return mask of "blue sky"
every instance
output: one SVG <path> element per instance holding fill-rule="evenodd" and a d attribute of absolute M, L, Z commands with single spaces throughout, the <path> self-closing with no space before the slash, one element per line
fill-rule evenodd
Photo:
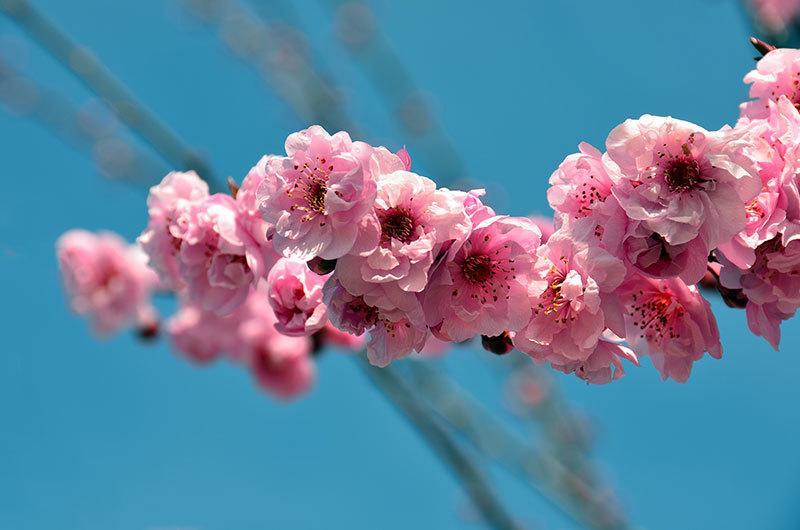
<path fill-rule="evenodd" d="M 0 197 L 0 279 L 4 344 L 0 363 L 0 528 L 81 530 L 315 528 L 461 528 L 464 497 L 448 473 L 345 356 L 334 352 L 321 358 L 319 384 L 308 398 L 290 405 L 278 404 L 257 391 L 245 373 L 225 365 L 198 370 L 172 354 L 165 345 L 143 346 L 128 335 L 98 342 L 64 304 L 53 254 L 54 240 L 68 228 L 111 229 L 133 240 L 145 222 L 144 190 L 105 180 L 88 159 L 30 121 L 0 112 L 0 153 L 5 191 Z M 583 140 L 601 146 L 607 132 L 624 119 L 646 113 L 671 115 L 714 128 L 735 121 L 738 103 L 747 95 L 740 78 L 753 66 L 747 21 L 736 1 L 677 0 L 667 3 L 636 0 L 547 2 L 379 1 L 373 2 L 381 26 L 425 94 L 469 167 L 470 176 L 490 189 L 489 203 L 513 215 L 545 210 L 547 176 Z M 798 321 L 785 322 L 781 353 L 746 331 L 744 315 L 715 303 L 725 349 L 723 360 L 701 360 L 687 385 L 661 382 L 649 362 L 614 385 L 593 388 L 567 377 L 557 377 L 570 402 L 592 419 L 596 432 L 596 458 L 636 526 L 646 529 L 793 529 L 799 526 L 800 460 L 796 449 L 800 440 Z M 219 174 L 240 178 L 263 153 L 279 151 L 288 132 L 306 127 L 249 66 L 231 57 L 214 33 L 190 20 L 177 3 L 160 1 L 38 0 L 34 2 L 96 55 L 167 123 L 206 154 Z M 330 12 L 317 2 L 302 1 L 297 8 L 317 56 L 342 86 L 350 109 L 373 142 L 413 150 L 345 50 L 336 45 Z M 82 86 L 2 18 L 1 41 L 31 77 L 83 106 L 93 98 Z M 510 477 L 496 474 L 506 501 L 535 528 L 570 529 L 574 527 Z M 498 382 L 478 352 L 457 351 L 444 362 L 462 383 L 493 404 Z M 425 174 L 426 158 L 416 157 L 415 168 Z"/>

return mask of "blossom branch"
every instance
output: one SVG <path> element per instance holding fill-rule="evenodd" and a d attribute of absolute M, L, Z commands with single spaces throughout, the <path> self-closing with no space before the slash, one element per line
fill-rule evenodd
<path fill-rule="evenodd" d="M 0 8 L 23 28 L 60 62 L 66 66 L 91 89 L 104 99 L 126 125 L 135 131 L 170 162 L 196 169 L 208 179 L 214 178 L 199 156 L 145 109 L 124 86 L 120 83 L 87 52 L 80 48 L 24 0 L 13 0 L 0 4 Z M 389 397 L 417 428 L 461 480 L 464 486 L 487 521 L 495 528 L 503 530 L 520 528 L 499 502 L 477 466 L 449 435 L 433 420 L 430 414 L 413 395 L 391 374 L 366 366 L 366 370 L 375 384 Z"/>

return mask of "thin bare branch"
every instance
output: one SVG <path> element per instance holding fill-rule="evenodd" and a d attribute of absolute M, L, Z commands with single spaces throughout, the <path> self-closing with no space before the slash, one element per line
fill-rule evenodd
<path fill-rule="evenodd" d="M 497 497 L 480 469 L 471 457 L 434 418 L 431 410 L 420 401 L 392 367 L 378 368 L 370 365 L 363 355 L 357 358 L 358 365 L 367 376 L 390 400 L 428 442 L 441 458 L 443 462 L 455 475 L 489 525 L 497 530 L 518 530 L 522 528 L 506 510 Z"/>
<path fill-rule="evenodd" d="M 177 169 L 193 169 L 221 189 L 221 183 L 217 182 L 210 168 L 198 153 L 192 149 L 137 100 L 129 90 L 106 69 L 88 50 L 78 45 L 65 33 L 55 25 L 26 0 L 0 0 L 0 12 L 4 13 L 55 59 L 74 74 L 84 85 L 100 97 L 118 117 L 125 124 L 158 152 L 163 158 Z"/>

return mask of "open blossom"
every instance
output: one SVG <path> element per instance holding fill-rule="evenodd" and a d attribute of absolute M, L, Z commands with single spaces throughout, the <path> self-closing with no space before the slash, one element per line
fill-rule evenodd
<path fill-rule="evenodd" d="M 800 232 L 795 228 L 760 245 L 756 250 L 756 258 L 752 267 L 742 270 L 723 260 L 724 265 L 719 278 L 723 286 L 730 289 L 742 289 L 747 299 L 746 313 L 749 327 L 754 334 L 764 337 L 777 351 L 780 341 L 780 325 L 782 321 L 792 317 L 800 306 Z"/>
<path fill-rule="evenodd" d="M 754 198 L 761 188 L 756 176 L 743 166 L 748 160 L 737 152 L 743 143 L 738 135 L 732 135 L 726 130 L 710 133 L 695 125 L 681 120 L 646 115 L 637 120 L 628 120 L 611 132 L 607 140 L 608 156 L 620 168 L 612 191 L 628 217 L 673 246 L 688 244 L 700 239 L 705 247 L 705 254 L 731 238 L 744 228 L 743 206 Z"/>
<path fill-rule="evenodd" d="M 614 341 L 603 339 L 598 342 L 594 350 L 585 360 L 567 361 L 560 364 L 556 361 L 551 364 L 553 368 L 568 374 L 573 374 L 591 384 L 607 384 L 622 377 L 625 373 L 622 359 L 626 360 L 637 366 L 639 365 L 637 357 L 632 350 Z"/>
<path fill-rule="evenodd" d="M 270 265 L 271 248 L 262 248 L 240 221 L 240 212 L 234 199 L 227 195 L 215 194 L 198 204 L 192 205 L 188 212 L 186 224 L 178 234 L 180 245 L 177 257 L 180 271 L 187 288 L 186 295 L 189 300 L 200 305 L 203 309 L 223 315 L 230 313 L 245 301 L 252 286 L 265 276 Z"/>
<path fill-rule="evenodd" d="M 549 203 L 556 213 L 557 227 L 568 227 L 574 237 L 582 241 L 601 246 L 613 254 L 618 254 L 630 221 L 612 193 L 613 182 L 609 173 L 616 167 L 605 154 L 585 142 L 579 145 L 579 152 L 568 156 L 550 178 L 550 187 L 547 193 Z"/>
<path fill-rule="evenodd" d="M 689 285 L 677 278 L 660 280 L 637 276 L 627 279 L 619 291 L 625 310 L 625 337 L 635 351 L 648 355 L 664 379 L 671 378 L 682 383 L 688 379 L 693 363 L 701 358 L 707 351 L 712 357 L 721 358 L 722 350 L 716 321 L 709 305 L 695 286 Z"/>
<path fill-rule="evenodd" d="M 645 223 L 639 222 L 630 223 L 624 240 L 622 250 L 625 261 L 644 275 L 655 278 L 664 278 L 679 277 L 688 283 L 697 283 L 704 275 L 707 269 L 708 246 L 703 237 L 699 236 L 686 243 L 678 244 L 670 244 L 660 235 L 652 231 Z"/>
<path fill-rule="evenodd" d="M 731 240 L 720 245 L 719 250 L 736 266 L 746 269 L 755 263 L 755 249 L 784 230 L 789 220 L 800 217 L 800 197 L 796 180 L 799 166 L 798 153 L 800 149 L 800 115 L 786 97 L 782 97 L 776 102 L 768 101 L 769 113 L 764 119 L 741 118 L 735 129 L 748 139 L 742 150 L 744 156 L 750 158 L 758 173 L 761 183 L 760 193 L 745 206 L 745 228 Z"/>
<path fill-rule="evenodd" d="M 754 101 L 743 103 L 741 107 L 742 115 L 752 118 L 765 118 L 770 112 L 769 101 L 777 102 L 781 96 L 785 96 L 794 106 L 800 105 L 800 50 L 780 48 L 771 51 L 758 61 L 756 69 L 750 72 L 744 77 L 744 81 L 751 85 L 749 95 Z"/>
<path fill-rule="evenodd" d="M 376 220 L 370 227 L 379 243 L 372 249 L 359 255 L 348 255 L 340 259 L 337 266 L 342 284 L 353 294 L 365 294 L 359 286 L 364 284 L 392 284 L 387 287 L 409 292 L 420 292 L 427 286 L 429 269 L 444 244 L 457 239 L 464 239 L 469 232 L 470 222 L 464 207 L 464 193 L 437 188 L 435 183 L 429 179 L 402 169 L 380 177 L 374 207 Z"/>
<path fill-rule="evenodd" d="M 251 290 L 246 301 L 236 313 L 238 324 L 235 328 L 236 338 L 231 350 L 232 358 L 248 366 L 258 384 L 270 393 L 282 398 L 291 398 L 307 392 L 311 387 L 315 379 L 315 367 L 310 355 L 312 343 L 308 337 L 291 337 L 278 332 L 275 325 L 277 320 L 267 300 L 267 287 L 262 280 L 257 286 Z"/>
<path fill-rule="evenodd" d="M 57 255 L 64 285 L 72 308 L 77 313 L 90 319 L 95 330 L 101 334 L 111 334 L 128 325 L 149 325 L 155 322 L 156 316 L 150 300 L 151 293 L 158 283 L 156 275 L 146 264 L 146 257 L 138 246 L 128 244 L 115 234 L 109 232 L 93 233 L 82 230 L 70 230 L 61 236 L 56 244 Z"/>
<path fill-rule="evenodd" d="M 209 194 L 208 186 L 194 171 L 188 172 L 170 172 L 158 185 L 151 187 L 147 201 L 149 220 L 148 226 L 139 237 L 138 241 L 148 256 L 150 267 L 157 272 L 164 287 L 178 291 L 183 285 L 179 270 L 176 256 L 180 245 L 180 235 L 183 231 L 188 220 L 188 211 L 190 206 L 203 201 Z"/>
<path fill-rule="evenodd" d="M 612 195 L 611 190 L 613 183 L 607 169 L 601 152 L 586 142 L 579 145 L 579 153 L 568 156 L 550 178 L 550 187 L 547 192 L 548 201 L 554 210 L 576 219 L 587 217 L 595 210 L 602 207 L 606 200 Z"/>
<path fill-rule="evenodd" d="M 324 300 L 328 307 L 328 315 L 331 322 L 339 329 L 356 336 L 368 333 L 367 350 L 368 358 L 372 364 L 382 367 L 397 359 L 422 351 L 429 336 L 429 331 L 425 325 L 421 307 L 415 302 L 416 298 L 406 293 L 406 300 L 399 303 L 404 309 L 393 309 L 395 302 L 388 301 L 383 308 L 372 304 L 381 302 L 383 296 L 354 295 L 346 290 L 338 279 L 339 270 L 324 285 Z"/>
<path fill-rule="evenodd" d="M 508 330 L 521 329 L 530 320 L 531 308 L 528 300 L 527 287 L 531 274 L 533 253 L 540 243 L 541 233 L 534 223 L 525 218 L 493 217 L 477 225 L 467 240 L 458 246 L 458 250 L 437 269 L 424 293 L 424 306 L 427 322 L 436 336 L 443 340 L 460 342 L 477 335 L 497 336 Z"/>
<path fill-rule="evenodd" d="M 601 248 L 574 241 L 570 233 L 562 229 L 537 250 L 537 258 L 528 291 L 532 310 L 531 318 L 527 325 L 514 336 L 514 345 L 540 362 L 546 361 L 561 365 L 574 361 L 584 361 L 595 351 L 597 344 L 605 330 L 609 328 L 621 335 L 619 309 L 615 304 L 615 298 L 610 295 L 623 280 L 626 272 L 623 262 Z"/>
<path fill-rule="evenodd" d="M 352 142 L 348 134 L 342 131 L 330 136 L 322 127 L 312 126 L 307 129 L 290 135 L 285 142 L 286 156 L 265 156 L 251 171 L 249 176 L 260 183 L 257 195 L 262 216 L 274 229 L 273 241 L 276 249 L 285 256 L 305 260 L 313 258 L 336 259 L 353 250 L 360 241 L 363 223 L 369 218 L 376 189 L 374 172 L 381 170 L 381 165 L 387 165 L 387 170 L 401 169 L 405 166 L 400 158 L 384 150 L 378 150 L 361 142 Z"/>
<path fill-rule="evenodd" d="M 300 261 L 289 258 L 282 258 L 273 267 L 268 276 L 267 282 L 269 286 L 269 301 L 277 318 L 276 329 L 284 334 L 294 336 L 308 336 L 322 329 L 327 324 L 327 308 L 322 301 L 322 287 L 325 282 L 325 278 L 310 271 L 305 262 Z"/>

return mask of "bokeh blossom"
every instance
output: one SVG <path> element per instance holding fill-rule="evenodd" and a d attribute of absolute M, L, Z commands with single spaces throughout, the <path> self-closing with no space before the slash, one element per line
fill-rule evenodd
<path fill-rule="evenodd" d="M 129 245 L 117 235 L 109 232 L 94 233 L 76 229 L 64 233 L 56 243 L 56 251 L 63 282 L 71 307 L 76 313 L 89 318 L 95 331 L 102 335 L 112 334 L 127 326 L 152 326 L 156 321 L 156 315 L 150 299 L 152 292 L 157 286 L 158 280 L 155 274 L 146 264 L 146 257 L 137 245 Z"/>

